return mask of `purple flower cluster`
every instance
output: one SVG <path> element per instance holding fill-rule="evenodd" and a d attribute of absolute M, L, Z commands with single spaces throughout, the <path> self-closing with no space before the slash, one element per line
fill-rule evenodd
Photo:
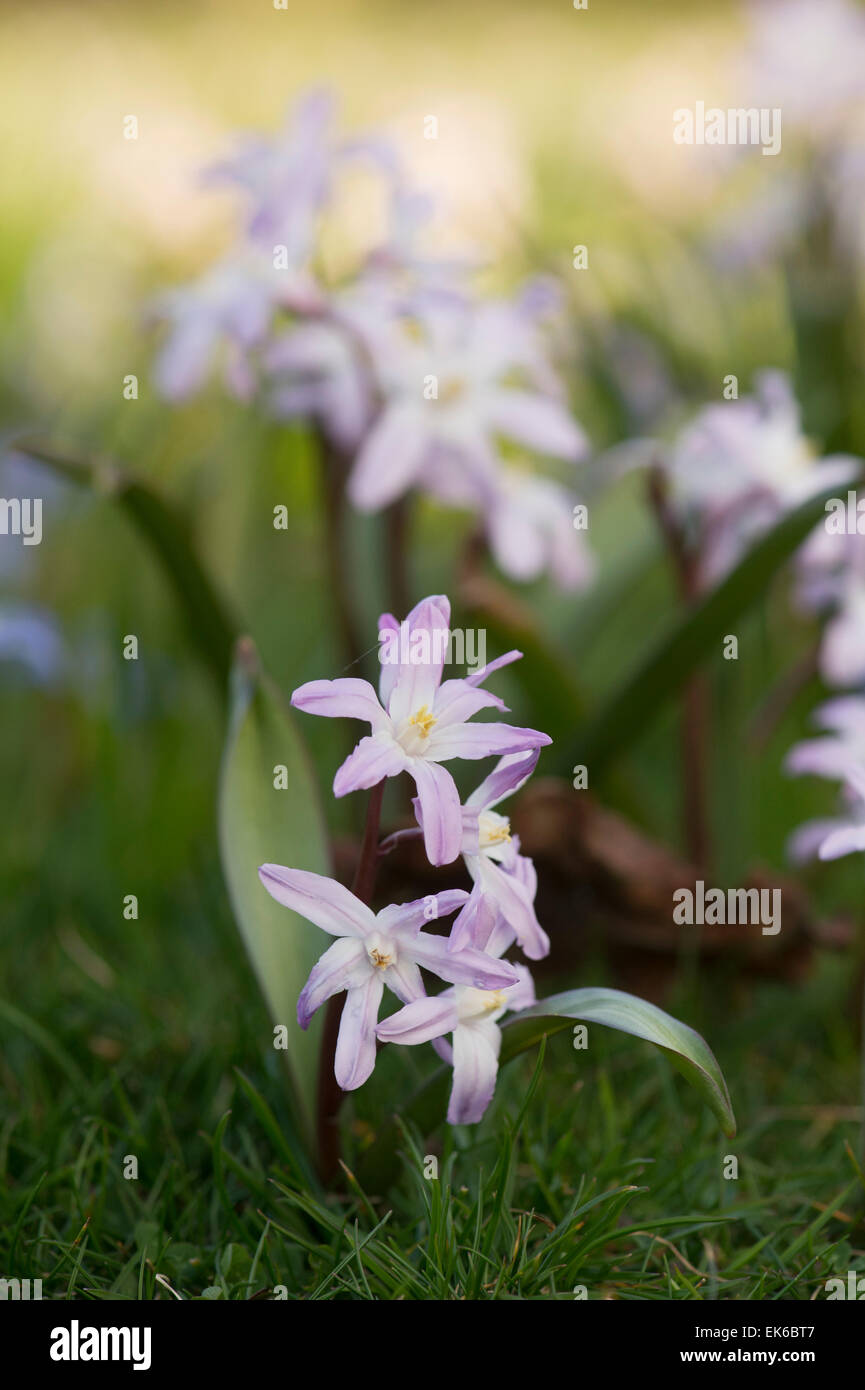
<path fill-rule="evenodd" d="M 497 1022 L 506 1011 L 523 1009 L 535 1001 L 529 970 L 501 958 L 515 941 L 531 960 L 547 955 L 550 944 L 535 915 L 536 876 L 505 816 L 493 809 L 525 783 L 536 766 L 540 748 L 551 741 L 545 734 L 500 722 L 470 723 L 472 716 L 487 707 L 505 711 L 502 701 L 482 688 L 488 676 L 522 655 L 514 650 L 466 678 L 443 680 L 444 655 L 449 639 L 450 605 L 443 595 L 421 601 L 401 624 L 387 613 L 380 620 L 380 638 L 392 637 L 397 660 L 383 663 L 379 691 L 361 679 L 315 680 L 295 690 L 291 703 L 310 713 L 363 720 L 372 728 L 337 771 L 333 788 L 337 797 L 407 771 L 416 786 L 415 814 L 431 864 L 448 864 L 461 855 L 473 882 L 472 891 L 450 890 L 376 913 L 339 882 L 309 872 L 266 863 L 258 870 L 263 884 L 274 898 L 337 938 L 314 968 L 298 1000 L 298 1023 L 305 1029 L 313 1013 L 331 997 L 345 990 L 335 1061 L 336 1080 L 345 1091 L 358 1088 L 373 1071 L 377 1039 L 408 1045 L 430 1042 L 455 1071 L 447 1119 L 452 1123 L 479 1122 L 494 1092 L 501 1034 Z M 446 762 L 458 758 L 475 759 L 504 755 L 463 805 Z M 380 1024 L 378 1015 L 386 986 L 404 1006 Z M 457 913 L 448 938 L 423 931 L 424 924 Z M 422 968 L 451 986 L 435 997 L 426 996 Z"/>
<path fill-rule="evenodd" d="M 531 580 L 547 570 L 564 589 L 585 585 L 592 575 L 591 559 L 573 519 L 575 499 L 565 485 L 527 469 L 520 451 L 574 464 L 586 455 L 589 443 L 570 411 L 546 344 L 546 328 L 559 303 L 555 287 L 543 279 L 510 299 L 479 299 L 464 261 L 443 263 L 424 255 L 419 246 L 431 214 L 430 202 L 411 187 L 394 149 L 377 136 L 340 142 L 333 133 L 333 100 L 318 90 L 301 100 L 286 130 L 276 140 L 252 139 L 211 172 L 211 178 L 237 186 L 249 208 L 239 243 L 194 284 L 163 296 L 155 310 L 170 325 L 156 368 L 158 387 L 172 401 L 193 395 L 217 367 L 232 394 L 257 403 L 274 418 L 310 420 L 346 464 L 350 500 L 359 511 L 376 512 L 413 489 L 478 516 L 498 565 L 515 580 Z M 359 169 L 384 186 L 390 226 L 348 275 L 335 281 L 323 271 L 322 236 L 341 175 Z"/>

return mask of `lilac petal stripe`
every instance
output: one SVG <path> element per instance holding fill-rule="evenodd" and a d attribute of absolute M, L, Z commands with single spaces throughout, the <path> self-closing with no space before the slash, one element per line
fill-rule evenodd
<path fill-rule="evenodd" d="M 380 1040 L 408 1045 L 414 1045 L 430 1041 L 454 1030 L 458 1023 L 458 1010 L 453 999 L 439 996 L 434 998 L 424 998 L 408 1004 L 378 1025 L 376 1032 Z"/>
<path fill-rule="evenodd" d="M 336 773 L 333 784 L 334 796 L 340 797 L 356 790 L 371 788 L 387 777 L 394 776 L 406 768 L 410 760 L 402 748 L 387 732 L 381 732 L 363 737 Z"/>
<path fill-rule="evenodd" d="M 371 968 L 369 964 L 363 942 L 355 937 L 340 937 L 324 953 L 313 968 L 298 1000 L 297 1017 L 300 1027 L 306 1030 L 312 1016 L 323 1003 L 339 991 L 363 983 Z"/>
<path fill-rule="evenodd" d="M 259 869 L 259 878 L 272 897 L 330 934 L 336 936 L 363 937 L 374 929 L 375 917 L 372 911 L 341 884 L 323 875 L 273 864 L 264 864 Z"/>
<path fill-rule="evenodd" d="M 374 1069 L 376 1050 L 375 1026 L 384 988 L 384 982 L 379 971 L 372 971 L 365 984 L 348 990 L 342 1013 L 335 1055 L 335 1077 L 342 1090 L 355 1090 L 366 1081 Z"/>
<path fill-rule="evenodd" d="M 415 757 L 410 763 L 407 770 L 414 779 L 422 809 L 425 850 L 430 863 L 436 866 L 452 862 L 459 855 L 462 839 L 462 818 L 458 791 L 450 773 L 436 764 Z"/>
<path fill-rule="evenodd" d="M 548 735 L 535 730 L 510 726 L 505 723 L 466 724 L 444 729 L 433 728 L 429 737 L 427 757 L 440 762 L 454 758 L 478 759 L 496 754 L 519 752 L 548 745 L 552 742 Z"/>
<path fill-rule="evenodd" d="M 515 792 L 525 783 L 535 770 L 539 757 L 539 750 L 533 749 L 524 753 L 509 755 L 502 759 L 484 781 L 467 797 L 466 806 L 484 809 L 490 809 Z"/>
<path fill-rule="evenodd" d="M 462 1026 L 454 1032 L 454 1076 L 447 1117 L 450 1124 L 476 1124 L 482 1117 L 494 1093 L 498 1067 L 498 1056 L 501 1036 L 496 1024 L 475 1022 L 470 1026 Z"/>
<path fill-rule="evenodd" d="M 367 681 L 355 678 L 342 678 L 335 680 L 317 680 L 306 683 L 293 692 L 290 702 L 293 706 L 312 714 L 328 717 L 343 717 L 359 719 L 372 725 L 373 731 L 388 727 L 389 721 L 386 712 L 382 707 L 373 687 Z"/>

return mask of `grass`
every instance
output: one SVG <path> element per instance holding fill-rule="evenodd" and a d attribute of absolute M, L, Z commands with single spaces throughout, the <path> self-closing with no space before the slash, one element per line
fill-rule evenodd
<path fill-rule="evenodd" d="M 280 1295 L 292 1299 L 573 1299 L 580 1285 L 589 1299 L 810 1299 L 830 1276 L 865 1266 L 862 1178 L 855 1161 L 857 1066 L 848 1019 L 849 978 L 838 961 L 823 961 L 805 990 L 762 983 L 723 1016 L 730 991 L 707 983 L 676 1011 L 705 1030 L 726 1072 L 740 1123 L 739 1137 L 726 1142 L 697 1098 L 648 1046 L 594 1028 L 587 1053 L 574 1051 L 567 1033 L 503 1071 L 495 1103 L 483 1125 L 426 1138 L 402 1128 L 400 1178 L 390 1192 L 363 1192 L 351 1171 L 379 1124 L 425 1066 L 401 1048 L 383 1052 L 374 1079 L 345 1106 L 347 1172 L 340 1194 L 324 1194 L 304 1175 L 288 1142 L 282 1080 L 270 1032 L 208 860 L 191 886 L 186 908 L 160 920 L 158 950 L 140 952 L 131 933 L 126 948 L 138 961 L 109 980 L 107 962 L 44 926 L 20 941 L 16 973 L 32 984 L 0 1008 L 4 1050 L 4 1111 L 0 1139 L 0 1268 L 10 1277 L 41 1278 L 48 1299 L 242 1299 Z M 738 1156 L 738 1181 L 723 1178 L 725 1155 Z M 438 1178 L 423 1176 L 430 1155 L 438 1158 Z M 138 1180 L 123 1175 L 130 1155 L 137 1159 Z M 43 1004 L 40 1018 L 29 1012 L 35 987 Z"/>

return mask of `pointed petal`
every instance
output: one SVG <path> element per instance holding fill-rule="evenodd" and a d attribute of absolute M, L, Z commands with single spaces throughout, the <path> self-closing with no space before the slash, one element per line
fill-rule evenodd
<path fill-rule="evenodd" d="M 452 1089 L 447 1116 L 450 1124 L 471 1124 L 480 1121 L 493 1095 L 497 1076 L 501 1035 L 497 1025 L 488 1021 L 474 1022 L 471 1026 L 462 1025 L 455 1030 L 453 1039 L 454 1053 L 454 1072 Z"/>
<path fill-rule="evenodd" d="M 484 891 L 495 903 L 508 926 L 512 929 L 521 948 L 530 959 L 539 960 L 549 954 L 550 946 L 549 939 L 539 924 L 532 902 L 523 884 L 513 875 L 509 874 L 488 858 L 481 856 L 479 878 Z"/>
<path fill-rule="evenodd" d="M 404 933 L 412 935 L 430 922 L 448 917 L 466 902 L 469 895 L 464 889 L 442 890 L 405 904 L 387 906 L 377 916 L 377 928 L 385 935 Z"/>
<path fill-rule="evenodd" d="M 430 863 L 436 866 L 452 862 L 459 855 L 463 833 L 461 809 L 458 791 L 450 773 L 436 763 L 415 757 L 407 768 L 415 782 L 421 807 L 425 849 Z"/>
<path fill-rule="evenodd" d="M 388 703 L 388 712 L 396 725 L 416 714 L 423 707 L 432 712 L 439 687 L 449 642 L 450 604 L 445 596 L 432 596 L 423 600 L 412 610 L 401 626 L 398 652 L 400 660 Z"/>
<path fill-rule="evenodd" d="M 824 840 L 819 849 L 819 859 L 824 860 L 833 860 L 850 853 L 865 850 L 865 826 L 858 825 L 844 827 L 833 832 Z"/>
<path fill-rule="evenodd" d="M 548 745 L 552 742 L 549 736 L 536 730 L 514 727 L 503 723 L 492 723 L 465 724 L 439 729 L 435 726 L 430 733 L 427 750 L 427 757 L 439 762 L 454 758 L 477 759 L 496 754 L 520 752 Z"/>
<path fill-rule="evenodd" d="M 340 937 L 326 950 L 314 967 L 298 999 L 297 1019 L 301 1029 L 306 1029 L 312 1016 L 325 1001 L 341 990 L 361 984 L 371 969 L 362 940 L 354 937 Z"/>
<path fill-rule="evenodd" d="M 273 864 L 264 864 L 259 869 L 259 878 L 272 897 L 330 934 L 336 936 L 363 937 L 375 927 L 375 917 L 372 911 L 340 883 L 323 875 Z"/>
<path fill-rule="evenodd" d="M 502 712 L 506 712 L 508 708 L 501 699 L 490 692 L 483 690 L 461 678 L 456 678 L 443 683 L 438 690 L 433 708 L 437 727 L 442 728 L 462 723 L 484 708 L 495 708 Z"/>
<path fill-rule="evenodd" d="M 486 779 L 467 798 L 466 806 L 482 809 L 490 809 L 515 792 L 525 783 L 535 770 L 539 757 L 539 749 L 533 749 L 523 753 L 507 755 L 503 757 Z"/>
<path fill-rule="evenodd" d="M 481 990 L 503 989 L 517 982 L 517 972 L 510 962 L 498 960 L 482 951 L 472 948 L 451 952 L 446 938 L 431 936 L 421 932 L 411 943 L 411 953 L 418 964 L 449 983 L 468 985 Z"/>
<path fill-rule="evenodd" d="M 491 394 L 489 399 L 491 423 L 498 433 L 525 445 L 529 449 L 554 457 L 574 461 L 584 456 L 588 448 L 587 438 L 563 405 L 552 398 L 518 389 L 503 389 Z"/>
<path fill-rule="evenodd" d="M 455 920 L 448 942 L 448 948 L 450 952 L 460 951 L 470 947 L 483 951 L 486 950 L 496 924 L 498 913 L 497 907 L 484 892 L 482 886 L 476 883 L 467 902 Z"/>
<path fill-rule="evenodd" d="M 390 733 L 382 730 L 375 734 L 364 737 L 340 767 L 334 777 L 333 790 L 335 796 L 340 797 L 356 790 L 372 788 L 385 778 L 397 775 L 407 767 L 410 761 L 402 748 Z"/>
<path fill-rule="evenodd" d="M 319 680 L 308 682 L 294 690 L 290 703 L 295 707 L 315 715 L 354 718 L 370 723 L 374 731 L 389 727 L 390 722 L 372 686 L 367 681 L 354 678 L 343 678 L 335 680 Z"/>
<path fill-rule="evenodd" d="M 348 484 L 348 496 L 354 506 L 364 512 L 378 511 L 406 492 L 415 483 L 429 445 L 429 439 L 419 411 L 412 405 L 398 404 L 386 407 L 359 450 Z"/>
<path fill-rule="evenodd" d="M 356 1089 L 366 1081 L 374 1068 L 376 1052 L 376 1022 L 385 984 L 380 971 L 374 970 L 369 975 L 366 983 L 348 990 L 342 1013 L 335 1055 L 335 1077 L 340 1087 L 346 1091 Z"/>
<path fill-rule="evenodd" d="M 465 678 L 469 684 L 480 685 L 497 670 L 512 663 L 517 660 L 522 659 L 523 653 L 515 649 L 488 663 L 479 671 L 470 674 Z"/>
<path fill-rule="evenodd" d="M 440 996 L 433 998 L 427 997 L 408 1004 L 378 1025 L 377 1035 L 380 1040 L 405 1045 L 414 1045 L 430 1041 L 454 1030 L 458 1023 L 458 1013 L 453 997 Z"/>

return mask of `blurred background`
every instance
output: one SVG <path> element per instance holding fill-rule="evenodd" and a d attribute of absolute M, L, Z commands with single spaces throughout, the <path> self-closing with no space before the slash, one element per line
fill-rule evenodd
<path fill-rule="evenodd" d="M 564 653 L 590 708 L 596 711 L 675 620 L 679 602 L 639 475 L 614 469 L 608 451 L 634 437 L 670 437 L 736 373 L 743 395 L 764 366 L 791 373 L 815 448 L 864 455 L 860 209 L 846 181 L 845 241 L 827 250 L 795 199 L 820 162 L 820 114 L 806 109 L 784 126 L 783 155 L 677 146 L 670 135 L 675 108 L 743 103 L 752 8 L 732 3 L 596 3 L 579 12 L 562 0 L 478 0 L 429 6 L 342 0 L 326 5 L 150 2 L 6 4 L 0 12 L 0 142 L 6 154 L 0 285 L 0 384 L 4 443 L 35 431 L 81 457 L 114 460 L 154 486 L 183 515 L 198 554 L 283 691 L 341 668 L 326 590 L 317 461 L 304 428 L 269 421 L 213 383 L 187 403 L 168 405 L 152 386 L 161 333 L 153 301 L 216 260 L 237 231 L 237 198 L 200 177 L 240 131 L 275 133 L 295 99 L 314 83 L 334 89 L 345 131 L 383 130 L 394 139 L 415 182 L 437 198 L 430 250 L 477 256 L 488 288 L 507 292 L 539 269 L 562 277 L 568 302 L 560 353 L 572 407 L 593 445 L 582 479 L 599 573 L 591 589 L 568 596 L 544 581 L 517 590 L 544 638 Z M 199 1095 L 207 1125 L 224 1108 L 229 1060 L 259 1065 L 260 1005 L 237 942 L 217 863 L 214 807 L 225 714 L 194 657 L 154 557 L 112 501 L 7 454 L 0 493 L 44 498 L 42 545 L 0 536 L 0 775 L 6 809 L 1 851 L 3 1090 L 47 1113 L 58 1074 L 134 1097 L 143 1075 L 166 1080 L 176 1097 Z M 756 596 L 738 625 L 739 662 L 712 659 L 711 807 L 718 881 L 737 883 L 756 868 L 788 875 L 785 841 L 800 822 L 835 810 L 836 788 L 816 778 L 787 778 L 781 762 L 826 691 L 813 671 L 775 711 L 771 693 L 814 643 L 815 622 L 792 614 L 784 578 Z M 863 872 L 858 858 L 795 871 L 820 920 L 847 919 L 844 951 L 807 950 L 794 967 L 770 967 L 756 995 L 731 964 L 710 991 L 689 975 L 693 1020 L 724 1055 L 705 1019 L 737 1024 L 746 1110 L 784 1083 L 856 1108 L 854 984 Z M 683 853 L 676 701 L 667 704 L 594 793 L 661 846 Z M 446 588 L 471 522 L 424 501 L 413 524 L 413 599 Z M 371 637 L 384 598 L 378 518 L 356 519 L 357 593 Z M 375 239 L 382 211 L 362 188 L 347 190 L 328 254 Z M 303 722 L 326 794 L 342 736 L 327 720 Z M 519 722 L 544 727 L 544 703 L 504 672 L 499 686 Z M 610 968 L 596 938 L 589 959 L 566 965 L 573 986 Z M 325 798 L 326 815 L 340 836 L 354 830 L 352 806 Z M 544 754 L 540 773 L 569 777 L 570 746 Z M 572 269 L 573 245 L 588 246 L 589 270 Z M 139 636 L 139 660 L 121 659 L 126 634 Z M 439 139 L 422 139 L 426 114 L 439 116 Z M 288 531 L 272 528 L 275 505 L 289 507 Z M 138 895 L 139 920 L 123 919 L 123 898 Z M 38 1127 L 23 1142 L 33 1156 L 47 1140 Z M 123 137 L 127 115 L 138 117 L 138 140 Z M 136 401 L 122 395 L 129 373 L 140 382 Z M 759 106 L 777 105 L 769 78 Z"/>

